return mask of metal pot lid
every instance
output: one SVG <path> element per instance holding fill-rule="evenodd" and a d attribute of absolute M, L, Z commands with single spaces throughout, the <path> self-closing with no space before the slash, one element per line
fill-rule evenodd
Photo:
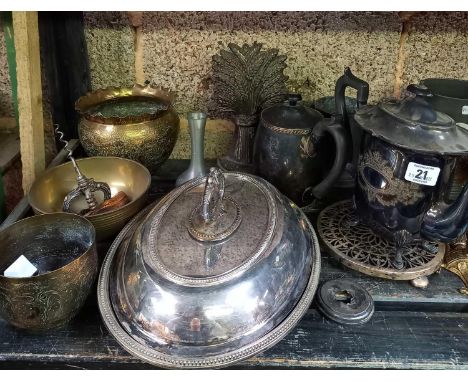
<path fill-rule="evenodd" d="M 380 103 L 376 106 L 365 106 L 356 111 L 354 118 L 363 129 L 388 142 L 403 148 L 420 152 L 459 155 L 466 154 L 468 150 L 468 131 L 457 125 L 451 117 L 444 113 L 435 110 L 425 98 L 431 95 L 427 89 L 415 85 L 411 85 L 406 89 L 413 93 L 415 97 L 407 97 L 400 101 L 393 100 Z"/>
<path fill-rule="evenodd" d="M 343 324 L 361 324 L 370 320 L 374 312 L 374 302 L 368 291 L 361 287 L 353 281 L 345 279 L 340 279 L 336 280 L 330 280 L 324 283 L 319 289 L 317 296 L 317 304 L 320 311 L 328 318 L 336 322 Z"/>
<path fill-rule="evenodd" d="M 157 271 L 164 274 L 170 279 L 185 285 L 204 286 L 231 278 L 254 264 L 272 244 L 277 226 L 279 212 L 272 193 L 260 182 L 242 175 L 222 174 L 221 170 L 212 168 L 205 184 L 202 180 L 190 188 L 184 187 L 179 189 L 171 195 L 162 208 L 155 211 L 146 219 L 152 223 L 142 238 L 142 249 L 144 258 L 152 264 Z"/>
<path fill-rule="evenodd" d="M 287 334 L 307 310 L 317 287 L 320 265 L 320 255 L 318 243 L 314 230 L 301 210 L 260 178 L 238 173 L 222 173 L 217 169 L 211 169 L 209 175 L 188 182 L 171 192 L 149 211 L 145 211 L 125 227 L 113 243 L 103 264 L 98 286 L 98 302 L 104 322 L 116 339 L 127 351 L 157 366 L 195 368 L 224 366 L 249 357 L 272 346 Z"/>
<path fill-rule="evenodd" d="M 301 101 L 302 97 L 298 94 L 288 94 L 288 100 L 281 104 L 274 105 L 263 110 L 261 114 L 262 123 L 268 127 L 275 127 L 279 129 L 312 129 L 316 123 L 323 119 L 322 114 L 318 111 L 304 106 Z"/>

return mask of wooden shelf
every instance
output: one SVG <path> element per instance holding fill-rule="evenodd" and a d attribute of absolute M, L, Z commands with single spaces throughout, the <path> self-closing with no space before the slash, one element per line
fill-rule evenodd
<path fill-rule="evenodd" d="M 405 281 L 397 281 L 374 278 L 346 268 L 322 250 L 321 282 L 331 279 L 347 278 L 367 289 L 375 301 L 376 311 L 372 319 L 366 324 L 354 326 L 339 325 L 326 319 L 316 310 L 314 302 L 309 311 L 292 332 L 274 347 L 231 368 L 351 368 L 420 369 L 468 369 L 468 297 L 457 292 L 464 285 L 457 276 L 445 270 L 429 277 L 430 282 L 427 289 L 417 289 Z M 153 367 L 126 353 L 108 332 L 100 317 L 95 288 L 81 312 L 67 326 L 47 332 L 37 333 L 15 329 L 0 319 L 0 368 L 39 368 L 148 369 Z M 174 177 L 189 165 L 187 160 L 168 160 L 153 178 L 150 190 L 150 201 L 162 195 L 174 186 Z M 102 259 L 105 255 L 110 242 L 98 243 L 98 252 Z M 64 158 L 63 150 L 54 161 L 59 164 Z M 18 218 L 9 215 L 8 224 Z M 22 213 L 27 213 L 27 201 Z"/>

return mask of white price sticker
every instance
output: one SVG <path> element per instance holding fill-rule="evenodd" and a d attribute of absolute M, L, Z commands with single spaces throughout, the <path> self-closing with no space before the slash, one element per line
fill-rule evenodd
<path fill-rule="evenodd" d="M 419 164 L 411 161 L 408 165 L 405 175 L 405 179 L 411 182 L 430 186 L 434 186 L 436 183 L 440 172 L 440 168 Z"/>
<path fill-rule="evenodd" d="M 468 105 L 464 105 L 463 107 L 462 105 L 462 115 L 468 115 Z"/>

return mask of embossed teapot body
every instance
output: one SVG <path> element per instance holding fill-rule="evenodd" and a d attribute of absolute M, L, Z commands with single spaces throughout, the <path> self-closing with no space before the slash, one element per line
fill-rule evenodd
<path fill-rule="evenodd" d="M 355 204 L 358 216 L 378 234 L 396 243 L 397 250 L 413 240 L 449 241 L 464 233 L 468 226 L 468 186 L 466 184 L 458 199 L 448 205 L 448 186 L 453 175 L 457 159 L 468 152 L 468 131 L 458 127 L 448 115 L 435 111 L 423 97 L 424 90 L 411 84 L 407 89 L 417 96 L 408 97 L 399 102 L 382 102 L 377 106 L 367 106 L 356 112 L 355 120 L 364 131 L 361 142 L 361 148 L 357 170 L 357 181 L 355 193 Z"/>
<path fill-rule="evenodd" d="M 303 206 L 311 203 L 314 197 L 320 199 L 340 176 L 346 161 L 347 147 L 347 138 L 345 130 L 340 123 L 324 119 L 318 111 L 301 105 L 301 96 L 292 94 L 286 103 L 273 106 L 263 110 L 254 145 L 254 162 L 257 174 L 270 182 L 299 206 Z"/>

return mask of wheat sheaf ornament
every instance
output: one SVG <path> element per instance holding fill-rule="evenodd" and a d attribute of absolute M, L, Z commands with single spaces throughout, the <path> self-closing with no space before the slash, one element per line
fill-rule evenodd
<path fill-rule="evenodd" d="M 287 94 L 286 83 L 288 78 L 284 73 L 287 57 L 279 54 L 278 49 L 262 49 L 264 45 L 255 41 L 252 45 L 244 44 L 240 46 L 233 43 L 228 44 L 228 48 L 222 50 L 212 58 L 213 79 L 214 87 L 214 100 L 221 111 L 230 113 L 235 123 L 235 143 L 232 151 L 229 155 L 218 160 L 218 165 L 225 170 L 253 172 L 252 159 L 253 143 L 260 112 L 266 107 L 284 100 Z"/>

